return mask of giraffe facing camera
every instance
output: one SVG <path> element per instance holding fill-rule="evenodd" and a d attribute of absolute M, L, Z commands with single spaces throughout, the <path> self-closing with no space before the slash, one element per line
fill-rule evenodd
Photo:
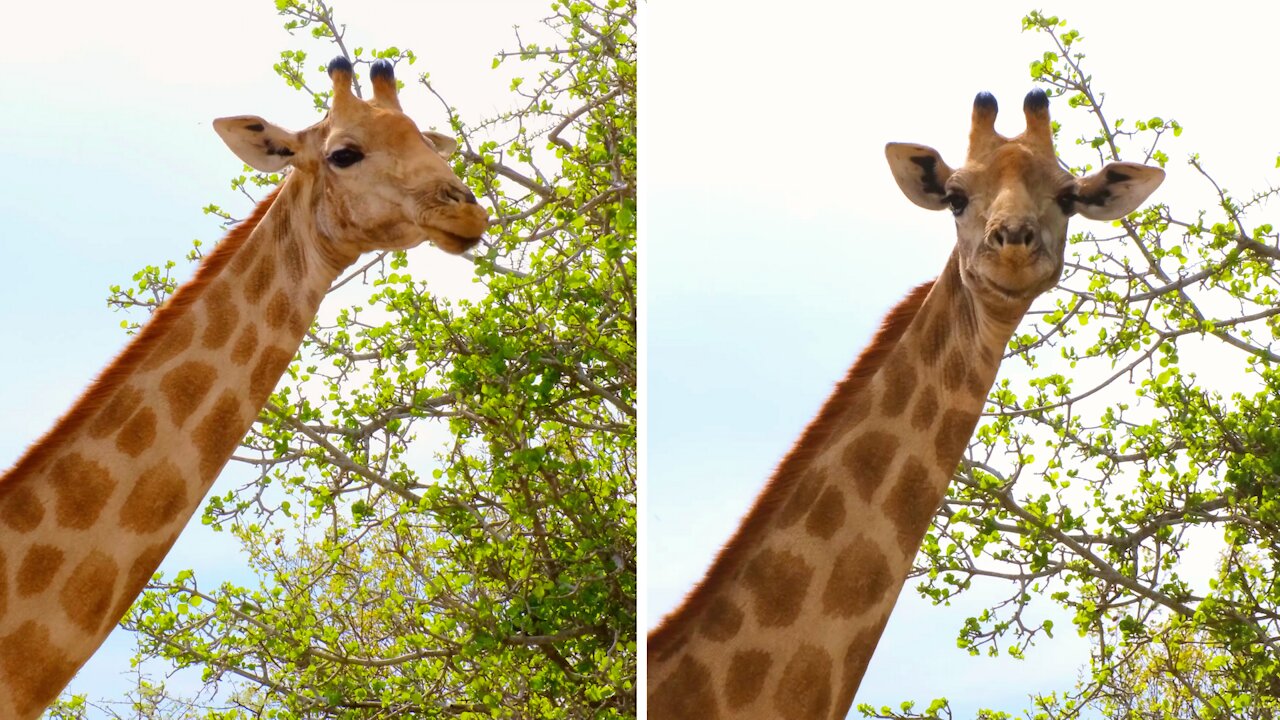
<path fill-rule="evenodd" d="M 915 289 L 889 313 L 873 339 L 783 461 L 702 580 L 650 634 L 647 646 L 649 717 L 655 720 L 766 719 L 844 719 L 927 529 L 968 444 L 1010 338 L 1035 298 L 1056 285 L 1062 273 L 1069 216 L 1077 213 L 1093 220 L 1114 220 L 1134 211 L 1164 180 L 1162 169 L 1115 161 L 1088 177 L 1075 178 L 1060 166 L 1054 152 L 1047 96 L 1037 89 L 1024 98 L 1025 132 L 1008 139 L 993 129 L 999 105 L 990 93 L 979 93 L 973 104 L 967 159 L 953 170 L 932 147 L 892 142 L 885 151 L 895 181 L 910 201 L 929 210 L 949 210 L 955 218 L 956 245 L 939 278 Z"/>

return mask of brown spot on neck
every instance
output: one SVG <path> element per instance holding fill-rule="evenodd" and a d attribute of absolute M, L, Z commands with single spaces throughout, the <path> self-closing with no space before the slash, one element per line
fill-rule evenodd
<path fill-rule="evenodd" d="M 254 269 L 249 273 L 244 285 L 244 297 L 250 303 L 257 303 L 272 286 L 276 271 L 275 258 L 269 253 L 262 253 Z"/>
<path fill-rule="evenodd" d="M 169 407 L 169 416 L 174 426 L 181 427 L 197 408 L 208 393 L 217 375 L 216 369 L 208 363 L 197 361 L 188 361 L 167 372 L 161 380 L 160 389 Z"/>
<path fill-rule="evenodd" d="M 805 528 L 810 535 L 823 539 L 830 539 L 844 523 L 846 515 L 844 494 L 838 487 L 831 485 L 826 489 L 810 511 L 806 519 Z"/>
<path fill-rule="evenodd" d="M 952 333 L 952 319 L 948 316 L 937 311 L 929 318 L 924 326 L 923 336 L 920 351 L 921 360 L 929 366 L 933 366 L 938 362 L 946 348 Z"/>
<path fill-rule="evenodd" d="M 884 510 L 886 516 L 895 526 L 899 543 L 904 554 L 914 557 L 919 548 L 923 536 L 941 501 L 949 476 L 945 476 L 941 482 L 937 482 L 932 475 L 942 475 L 939 471 L 932 470 L 913 455 L 904 464 L 893 487 L 885 501 Z"/>
<path fill-rule="evenodd" d="M 966 379 L 966 388 L 971 395 L 975 398 L 985 400 L 987 396 L 991 381 L 984 379 L 981 373 L 976 369 L 971 368 Z"/>
<path fill-rule="evenodd" d="M 964 383 L 969 372 L 969 368 L 961 348 L 955 347 L 949 352 L 942 368 L 942 383 L 946 390 L 954 391 Z"/>
<path fill-rule="evenodd" d="M 192 280 L 179 288 L 142 329 L 136 337 L 92 384 L 67 414 L 19 459 L 0 479 L 0 486 L 15 482 L 15 478 L 28 477 L 49 460 L 91 419 L 98 415 L 135 370 L 173 333 L 176 327 L 180 328 L 187 310 L 223 271 L 264 217 L 288 182 L 286 182 L 261 201 L 248 218 L 234 228 L 201 263 Z"/>
<path fill-rule="evenodd" d="M 256 351 L 258 343 L 257 330 L 256 325 L 250 323 L 245 326 L 236 342 L 231 358 L 233 363 L 239 367 L 249 362 L 253 357 Z"/>
<path fill-rule="evenodd" d="M 731 601 L 721 597 L 712 602 L 705 612 L 701 625 L 701 632 L 703 636 L 716 642 L 727 641 L 737 635 L 743 623 L 744 615 L 741 609 Z"/>
<path fill-rule="evenodd" d="M 0 521 L 17 532 L 27 533 L 38 527 L 44 516 L 44 507 L 30 486 L 11 483 L 0 485 Z"/>
<path fill-rule="evenodd" d="M 242 274 L 248 271 L 252 266 L 260 250 L 264 243 L 263 242 L 244 242 L 238 249 L 230 263 L 230 269 L 237 274 Z"/>
<path fill-rule="evenodd" d="M 800 646 L 788 661 L 774 694 L 773 707 L 777 717 L 786 720 L 809 720 L 825 717 L 831 706 L 833 691 L 832 677 L 833 665 L 832 658 L 826 650 L 812 645 L 805 644 Z"/>
<path fill-rule="evenodd" d="M 937 465 L 950 475 L 954 470 L 962 457 L 975 428 L 979 416 L 977 412 L 968 412 L 956 409 L 949 409 L 942 417 L 935 439 L 935 448 Z"/>
<path fill-rule="evenodd" d="M 777 524 L 781 529 L 791 526 L 803 516 L 817 497 L 819 492 L 826 483 L 826 472 L 820 468 L 810 467 L 794 486 L 790 496 L 777 514 Z"/>
<path fill-rule="evenodd" d="M 52 641 L 48 628 L 34 621 L 27 621 L 6 636 L 0 638 L 0 683 L 4 688 L 13 707 L 23 717 L 35 717 L 52 702 L 77 670 L 78 664 Z"/>
<path fill-rule="evenodd" d="M 757 649 L 734 652 L 725 680 L 725 699 L 730 710 L 739 710 L 755 701 L 763 689 L 768 672 L 772 664 L 772 659 L 766 651 Z"/>
<path fill-rule="evenodd" d="M 90 436 L 94 438 L 104 438 L 117 431 L 136 410 L 142 399 L 142 395 L 135 387 L 125 386 L 118 389 L 103 409 L 95 418 L 88 430 Z"/>
<path fill-rule="evenodd" d="M 846 426 L 841 422 L 860 399 L 866 406 L 865 389 L 915 319 L 934 285 L 930 282 L 919 286 L 890 311 L 870 344 L 863 352 L 778 468 L 733 537 L 720 552 L 708 573 L 688 595 L 682 605 L 664 618 L 648 637 L 648 652 L 661 657 L 668 645 L 684 635 L 685 626 L 700 614 L 718 590 L 730 582 L 746 560 L 746 556 L 787 501 L 821 449 L 825 447 L 836 430 Z M 795 519 L 803 516 L 802 509 Z"/>
<path fill-rule="evenodd" d="M 879 639 L 888 616 L 886 618 L 859 633 L 849 645 L 843 660 L 842 669 L 841 690 L 831 716 L 832 720 L 843 720 L 851 706 Z"/>
<path fill-rule="evenodd" d="M 148 407 L 143 407 L 134 414 L 121 429 L 117 436 L 115 445 L 118 450 L 131 458 L 135 458 L 150 447 L 156 438 L 156 423 L 157 419 L 154 411 Z"/>
<path fill-rule="evenodd" d="M 43 591 L 52 581 L 64 561 L 64 554 L 62 550 L 54 546 L 37 543 L 28 550 L 18 570 L 16 578 L 16 589 L 19 596 L 29 596 Z"/>
<path fill-rule="evenodd" d="M 288 366 L 293 357 L 294 353 L 283 348 L 272 346 L 264 350 L 250 377 L 250 397 L 256 400 L 266 397 L 273 389 Z"/>
<path fill-rule="evenodd" d="M 701 663 L 686 655 L 673 672 L 649 691 L 649 718 L 671 720 L 717 720 L 721 717 L 710 671 Z M 656 679 L 650 678 L 650 684 Z"/>
<path fill-rule="evenodd" d="M 845 449 L 842 456 L 844 466 L 852 479 L 860 497 L 865 501 L 870 501 L 883 481 L 897 451 L 900 440 L 896 435 L 881 430 L 871 430 L 855 438 Z"/>
<path fill-rule="evenodd" d="M 913 428 L 919 431 L 927 431 L 932 425 L 937 415 L 939 408 L 938 395 L 933 386 L 929 385 L 922 390 L 912 411 L 911 422 Z"/>
<path fill-rule="evenodd" d="M 136 533 L 152 533 L 170 523 L 188 508 L 187 499 L 187 484 L 176 466 L 167 460 L 145 470 L 133 486 L 120 511 L 120 523 L 122 527 Z"/>
<path fill-rule="evenodd" d="M 177 537 L 176 533 L 166 540 L 149 547 L 137 556 L 124 580 L 120 596 L 111 614 L 114 622 L 118 622 L 127 612 L 135 600 L 151 579 Z"/>
<path fill-rule="evenodd" d="M 193 440 L 200 457 L 201 488 L 211 482 L 227 461 L 247 429 L 247 419 L 241 414 L 241 402 L 237 392 L 232 390 L 226 390 L 218 399 L 194 431 Z"/>
<path fill-rule="evenodd" d="M 72 453 L 57 460 L 50 470 L 48 480 L 56 494 L 56 515 L 58 523 L 61 527 L 84 530 L 94 525 L 117 483 L 104 466 L 94 461 L 85 459 L 78 453 Z"/>
<path fill-rule="evenodd" d="M 218 283 L 209 288 L 207 295 L 207 302 L 205 310 L 206 324 L 202 339 L 203 347 L 210 350 L 219 348 L 227 343 L 236 327 L 239 317 L 239 312 L 233 300 L 229 283 Z"/>
<path fill-rule="evenodd" d="M 814 569 L 803 557 L 791 551 L 764 548 L 746 565 L 742 581 L 752 596 L 754 613 L 758 624 L 763 627 L 784 627 L 793 623 L 798 617 L 813 577 Z"/>
<path fill-rule="evenodd" d="M 282 255 L 285 267 L 290 279 L 295 283 L 301 282 L 305 274 L 305 266 L 304 257 L 300 245 L 294 240 L 287 240 L 283 242 Z"/>
<path fill-rule="evenodd" d="M 87 633 L 94 634 L 108 624 L 114 623 L 117 618 L 108 617 L 108 611 L 115 594 L 115 585 L 119 572 L 116 562 L 105 553 L 95 550 L 78 563 L 58 596 L 64 613 L 79 628 Z"/>
<path fill-rule="evenodd" d="M 845 618 L 860 616 L 872 609 L 881 602 L 894 579 L 887 559 L 875 542 L 866 536 L 859 535 L 836 555 L 822 598 L 824 611 L 827 615 Z"/>
<path fill-rule="evenodd" d="M 181 314 L 173 320 L 167 333 L 157 341 L 153 350 L 147 358 L 139 366 L 141 370 L 151 370 L 161 367 L 167 362 L 188 348 L 192 343 L 195 333 L 195 320 L 188 308 L 183 308 Z"/>
<path fill-rule="evenodd" d="M 881 411 L 884 417 L 889 418 L 895 417 L 902 413 L 914 392 L 917 379 L 915 369 L 907 363 L 891 363 L 885 367 L 884 381 L 885 385 L 884 392 L 881 403 Z"/>
<path fill-rule="evenodd" d="M 289 316 L 293 311 L 293 306 L 291 301 L 287 294 L 282 290 L 277 290 L 272 297 L 266 309 L 266 322 L 268 327 L 275 328 L 283 327 L 289 320 Z"/>

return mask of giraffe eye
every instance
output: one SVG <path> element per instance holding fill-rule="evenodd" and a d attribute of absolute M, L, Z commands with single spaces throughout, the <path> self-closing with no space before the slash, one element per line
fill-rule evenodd
<path fill-rule="evenodd" d="M 364 154 L 358 150 L 349 147 L 338 149 L 330 153 L 327 159 L 334 166 L 340 168 L 345 168 L 355 164 L 364 158 Z"/>
<path fill-rule="evenodd" d="M 948 203 L 953 214 L 958 217 L 963 213 L 969 202 L 969 198 L 962 192 L 956 191 L 952 191 L 944 197 L 944 201 Z"/>

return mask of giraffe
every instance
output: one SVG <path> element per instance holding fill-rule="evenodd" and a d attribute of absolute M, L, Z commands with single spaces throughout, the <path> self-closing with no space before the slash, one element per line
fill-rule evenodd
<path fill-rule="evenodd" d="M 146 584 L 253 421 L 297 350 L 330 284 L 366 250 L 411 248 L 428 239 L 447 252 L 458 254 L 476 245 L 488 224 L 488 213 L 446 163 L 457 142 L 444 134 L 422 131 L 400 109 L 392 63 L 379 59 L 369 71 L 374 97 L 368 103 L 352 93 L 354 66 L 341 56 L 327 66 L 333 89 L 331 111 L 318 124 L 293 133 L 254 115 L 220 118 L 212 126 L 232 151 L 247 164 L 265 173 L 290 169 L 284 181 L 202 261 L 192 280 L 179 289 L 55 425 L 0 477 L 0 719 L 37 718 L 99 646 Z"/>
<path fill-rule="evenodd" d="M 953 171 L 931 147 L 891 142 L 885 151 L 894 179 L 910 201 L 929 210 L 949 209 L 955 218 L 957 244 L 940 276 L 914 289 L 887 316 L 878 332 L 785 458 L 702 580 L 649 635 L 647 647 L 649 717 L 658 720 L 734 718 L 806 719 L 845 717 L 925 533 L 969 441 L 1011 335 L 1034 299 L 1057 283 L 1062 271 L 1068 217 L 1076 213 L 1095 220 L 1114 220 L 1134 211 L 1163 181 L 1163 170 L 1117 161 L 1086 177 L 1074 178 L 1056 162 L 1046 93 L 1035 89 L 1024 98 L 1025 132 L 1009 139 L 994 131 L 998 104 L 989 92 L 974 99 L 966 163 Z"/>

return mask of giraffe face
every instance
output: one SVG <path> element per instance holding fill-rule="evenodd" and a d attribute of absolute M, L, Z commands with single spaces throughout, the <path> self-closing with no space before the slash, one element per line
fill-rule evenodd
<path fill-rule="evenodd" d="M 925 146 L 893 143 L 885 149 L 897 183 L 914 203 L 933 210 L 949 209 L 955 218 L 961 275 L 966 287 L 978 297 L 995 306 L 1023 306 L 1057 283 L 1063 267 L 1068 218 L 1077 213 L 1096 220 L 1115 220 L 1135 210 L 1163 180 L 1164 171 L 1132 163 L 1112 162 L 1093 175 L 1077 179 L 1061 167 L 1054 153 L 1047 109 L 1048 101 L 1043 92 L 1033 90 L 1024 103 L 1028 130 L 1015 138 L 1006 138 L 994 132 L 995 99 L 987 93 L 980 94 L 975 103 L 969 155 L 964 165 L 953 171 L 934 149 Z"/>
<path fill-rule="evenodd" d="M 1061 276 L 1070 208 L 1064 208 L 1065 199 L 1074 193 L 1074 178 L 1059 167 L 1052 157 L 1044 161 L 1019 142 L 1010 142 L 993 150 L 980 160 L 973 158 L 946 180 L 944 200 L 955 217 L 962 277 L 969 288 L 982 296 L 1015 300 L 1029 299 L 1053 287 Z"/>
<path fill-rule="evenodd" d="M 275 172 L 291 166 L 293 172 L 309 175 L 317 188 L 316 224 L 322 236 L 344 250 L 355 251 L 408 249 L 428 239 L 447 252 L 462 253 L 477 244 L 488 224 L 488 214 L 446 161 L 458 145 L 451 137 L 433 132 L 423 132 L 401 111 L 390 64 L 382 59 L 374 63 L 370 76 L 375 99 L 366 103 L 351 92 L 352 68 L 342 57 L 329 64 L 334 86 L 331 111 L 324 120 L 300 132 L 289 132 L 253 115 L 218 119 L 213 126 L 232 150 L 249 165 L 261 171 Z"/>
<path fill-rule="evenodd" d="M 360 249 L 406 249 L 429 239 L 447 252 L 460 253 L 476 245 L 487 226 L 487 214 L 470 190 L 455 175 L 446 160 L 457 146 L 453 139 L 438 133 L 422 133 L 411 119 L 397 110 L 367 106 L 358 118 L 333 117 L 326 127 L 317 128 L 311 150 L 315 171 L 324 190 L 320 230 L 333 238 L 357 243 Z"/>

